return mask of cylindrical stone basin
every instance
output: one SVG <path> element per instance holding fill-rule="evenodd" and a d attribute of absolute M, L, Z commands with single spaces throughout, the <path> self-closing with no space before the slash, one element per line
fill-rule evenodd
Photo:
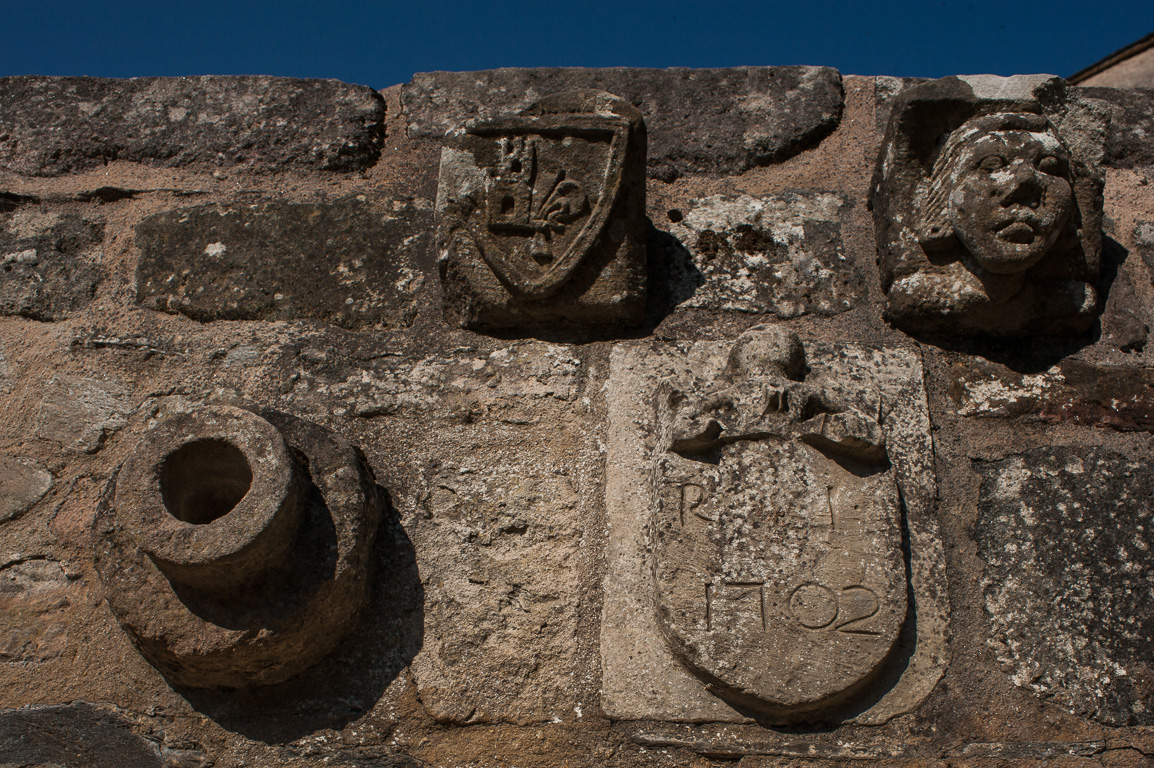
<path fill-rule="evenodd" d="M 223 589 L 251 580 L 284 563 L 301 522 L 305 482 L 302 471 L 276 427 L 250 411 L 227 406 L 213 406 L 177 416 L 152 430 L 122 468 L 116 484 L 115 507 L 119 521 L 135 542 L 170 580 L 202 589 Z"/>
<path fill-rule="evenodd" d="M 240 688 L 281 683 L 320 661 L 351 630 L 368 595 L 372 545 L 383 505 L 372 471 L 354 446 L 323 427 L 271 409 L 253 410 L 209 404 L 156 426 L 110 481 L 93 520 L 95 565 L 110 608 L 141 653 L 175 685 L 199 688 Z"/>

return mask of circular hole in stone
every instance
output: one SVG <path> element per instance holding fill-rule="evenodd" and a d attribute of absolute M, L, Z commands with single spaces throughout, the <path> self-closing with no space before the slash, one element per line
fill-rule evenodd
<path fill-rule="evenodd" d="M 684 216 L 682 212 L 678 209 L 671 209 L 667 211 L 667 216 L 669 220 L 674 223 L 677 223 L 683 220 Z"/>
<path fill-rule="evenodd" d="M 210 439 L 188 443 L 167 456 L 161 464 L 159 474 L 161 495 L 166 508 L 177 520 L 196 525 L 209 523 L 229 513 L 243 498 L 251 486 L 252 472 L 243 452 L 233 445 L 222 440 Z"/>

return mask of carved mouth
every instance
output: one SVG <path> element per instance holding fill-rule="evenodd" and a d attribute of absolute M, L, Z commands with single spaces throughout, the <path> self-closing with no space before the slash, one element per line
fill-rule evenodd
<path fill-rule="evenodd" d="M 1036 234 L 1033 227 L 1028 223 L 1021 221 L 1014 221 L 1003 227 L 997 233 L 997 237 L 1002 240 L 1010 243 L 1028 245 L 1032 243 L 1036 238 Z"/>

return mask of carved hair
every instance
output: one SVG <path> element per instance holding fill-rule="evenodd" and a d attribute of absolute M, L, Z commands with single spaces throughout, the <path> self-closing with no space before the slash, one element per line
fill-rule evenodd
<path fill-rule="evenodd" d="M 974 140 L 990 133 L 1005 131 L 1024 131 L 1049 134 L 1060 144 L 1068 156 L 1068 150 L 1049 120 L 1044 115 L 1018 112 L 981 115 L 970 119 L 950 133 L 936 157 L 928 180 L 920 188 L 920 211 L 915 229 L 918 240 L 926 251 L 941 251 L 955 244 L 955 232 L 948 215 L 949 201 L 953 180 L 949 172 L 964 148 Z M 1073 187 L 1073 170 L 1067 163 L 1066 177 Z M 1076 212 L 1067 223 L 1072 224 L 1076 218 Z"/>

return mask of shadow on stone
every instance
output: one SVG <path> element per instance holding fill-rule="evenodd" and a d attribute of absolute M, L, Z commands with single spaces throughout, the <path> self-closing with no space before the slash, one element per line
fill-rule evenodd
<path fill-rule="evenodd" d="M 9 192 L 0 191 L 0 213 L 6 213 L 14 210 L 21 205 L 25 205 L 38 203 L 39 199 L 33 196 L 22 195 Z"/>
<path fill-rule="evenodd" d="M 175 763 L 168 762 L 157 744 L 133 732 L 130 723 L 113 713 L 84 702 L 76 702 L 70 705 L 35 707 L 0 711 L 0 765 L 29 766 L 52 766 L 56 768 L 164 768 Z"/>
<path fill-rule="evenodd" d="M 386 506 L 374 549 L 371 594 L 356 628 L 321 662 L 285 683 L 246 690 L 175 688 L 198 711 L 214 720 L 219 726 L 259 742 L 286 743 L 324 728 L 338 729 L 368 712 L 421 648 L 423 641 L 423 592 L 412 543 L 402 527 L 385 489 L 377 486 Z"/>
<path fill-rule="evenodd" d="M 670 232 L 659 230 L 650 222 L 647 241 L 648 271 L 648 296 L 646 320 L 646 336 L 679 305 L 689 299 L 705 281 L 704 276 L 694 263 L 692 255 L 682 242 Z"/>
<path fill-rule="evenodd" d="M 691 254 L 678 238 L 667 231 L 658 230 L 647 217 L 646 249 L 647 291 L 645 319 L 641 325 L 570 326 L 549 328 L 528 326 L 523 328 L 489 329 L 475 331 L 495 339 L 514 340 L 530 338 L 546 342 L 578 344 L 602 341 L 642 339 L 651 335 L 656 327 L 683 302 L 690 298 L 706 280 L 693 262 Z"/>
<path fill-rule="evenodd" d="M 1130 252 L 1114 239 L 1104 235 L 1102 247 L 1101 278 L 1097 287 L 1100 297 L 1101 312 L 1099 325 L 1096 330 L 1095 338 L 1104 338 L 1122 352 L 1139 352 L 1145 346 L 1149 330 L 1141 318 L 1140 303 L 1136 295 L 1130 273 L 1122 270 Z"/>
<path fill-rule="evenodd" d="M 1084 336 L 1065 339 L 1032 338 L 1028 339 L 996 339 L 987 337 L 918 333 L 909 333 L 914 339 L 946 350 L 979 357 L 1004 365 L 1017 373 L 1034 374 L 1047 370 L 1066 358 L 1098 342 L 1103 336 L 1103 324 L 1111 322 L 1102 308 L 1110 307 L 1109 298 L 1121 268 L 1130 253 L 1120 243 L 1108 236 L 1104 236 L 1102 244 L 1101 269 L 1096 289 L 1098 293 L 1100 313 L 1090 330 Z"/>
<path fill-rule="evenodd" d="M 285 604 L 305 604 L 335 576 L 338 546 L 336 526 L 321 491 L 311 482 L 306 494 L 308 512 L 304 515 L 301 532 L 296 537 L 283 565 L 244 585 L 230 585 L 226 591 L 206 592 L 202 589 L 172 582 L 173 590 L 190 611 L 211 624 L 229 629 L 257 631 L 261 628 L 274 628 L 280 623 Z"/>

